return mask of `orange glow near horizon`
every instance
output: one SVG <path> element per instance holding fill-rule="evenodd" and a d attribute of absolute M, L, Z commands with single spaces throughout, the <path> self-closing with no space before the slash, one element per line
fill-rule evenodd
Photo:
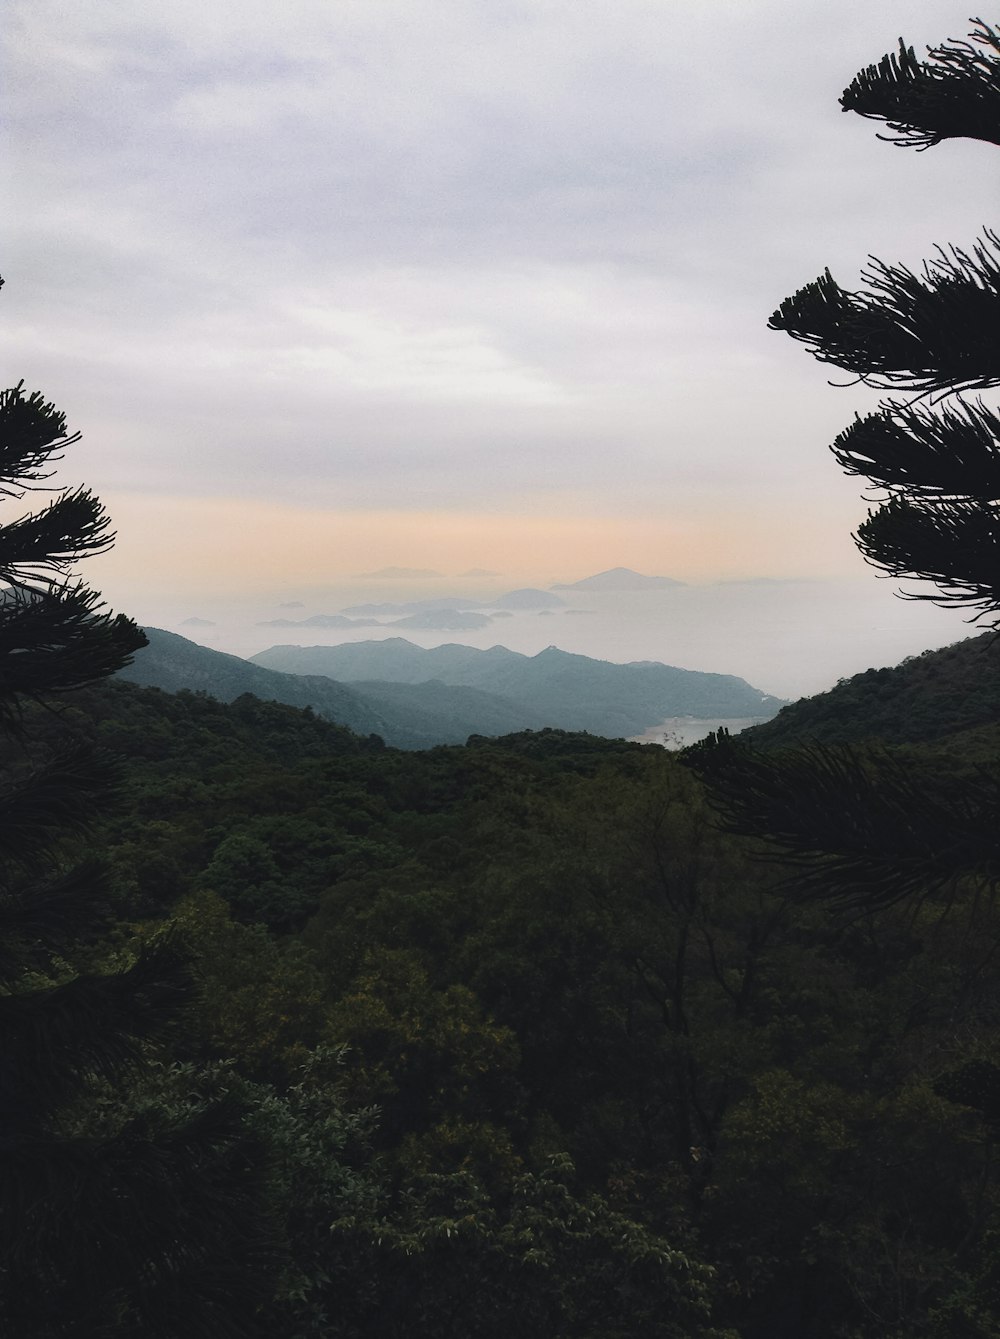
<path fill-rule="evenodd" d="M 535 515 L 447 511 L 334 511 L 231 498 L 217 499 L 108 494 L 105 499 L 119 535 L 114 551 L 92 564 L 86 576 L 114 601 L 199 591 L 216 598 L 356 584 L 363 574 L 390 568 L 430 569 L 454 580 L 471 569 L 489 569 L 507 585 L 571 581 L 617 565 L 690 582 L 769 576 L 818 577 L 842 573 L 854 550 L 839 524 L 827 543 L 817 531 L 816 516 L 776 527 L 773 517 L 713 508 L 702 515 Z M 800 560 L 793 571 L 789 567 L 790 553 Z"/>

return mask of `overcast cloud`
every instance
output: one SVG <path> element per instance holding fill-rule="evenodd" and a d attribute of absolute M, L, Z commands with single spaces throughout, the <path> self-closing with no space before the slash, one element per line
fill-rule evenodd
<path fill-rule="evenodd" d="M 851 285 L 869 253 L 916 262 L 939 241 L 969 242 L 995 216 L 994 149 L 954 143 L 920 156 L 877 143 L 873 124 L 840 114 L 836 99 L 851 75 L 905 37 L 919 48 L 968 31 L 965 9 L 942 0 L 641 0 L 487 3 L 482 0 L 295 0 L 274 4 L 23 0 L 8 9 L 9 171 L 1 350 L 8 379 L 43 389 L 86 434 L 66 472 L 95 486 L 114 511 L 121 542 L 104 570 L 109 594 L 134 606 L 144 589 L 164 588 L 167 546 L 150 529 L 184 540 L 170 576 L 183 589 L 242 579 L 260 589 L 274 573 L 286 585 L 394 565 L 438 566 L 431 542 L 448 512 L 468 542 L 451 571 L 479 566 L 555 580 L 622 563 L 691 580 L 746 576 L 839 576 L 859 571 L 848 533 L 864 513 L 856 484 L 841 479 L 823 447 L 871 396 L 827 387 L 824 370 L 793 343 L 764 329 L 771 309 L 826 266 Z M 597 552 L 582 537 L 617 536 L 635 518 L 636 550 Z M 490 529 L 490 552 L 476 551 L 477 516 L 506 525 L 508 553 Z M 291 557 L 299 512 L 303 530 L 342 537 Z M 220 542 L 255 518 L 252 555 Z"/>

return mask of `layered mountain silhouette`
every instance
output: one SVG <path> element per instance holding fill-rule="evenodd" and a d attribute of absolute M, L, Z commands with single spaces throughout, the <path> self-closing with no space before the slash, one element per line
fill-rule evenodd
<path fill-rule="evenodd" d="M 486 652 L 456 644 L 427 651 L 402 638 L 354 643 L 338 647 L 275 647 L 248 660 L 206 648 L 173 633 L 153 628 L 145 630 L 150 643 L 120 675 L 134 682 L 171 691 L 201 691 L 227 702 L 246 693 L 295 706 L 306 707 L 361 734 L 378 734 L 390 745 L 409 749 L 464 742 L 471 734 L 492 736 L 550 727 L 614 737 L 637 735 L 670 717 L 685 715 L 719 719 L 768 718 L 783 704 L 780 699 L 760 692 L 738 677 L 678 669 L 653 662 L 618 665 L 568 653 L 552 647 L 531 658 L 498 646 Z"/>
<path fill-rule="evenodd" d="M 453 688 L 471 688 L 498 696 L 552 727 L 617 737 L 635 735 L 670 717 L 681 716 L 727 719 L 771 716 L 782 706 L 781 700 L 754 688 L 738 677 L 680 669 L 655 662 L 614 664 L 550 647 L 531 657 L 498 646 L 486 651 L 451 643 L 428 651 L 400 637 L 332 646 L 275 646 L 252 657 L 253 664 L 288 673 L 329 676 L 368 696 L 375 681 L 419 685 L 435 679 Z"/>
<path fill-rule="evenodd" d="M 121 671 L 119 676 L 142 685 L 170 691 L 200 691 L 227 703 L 245 694 L 302 708 L 309 707 L 323 716 L 362 735 L 377 734 L 395 748 L 420 749 L 443 743 L 463 743 L 472 734 L 499 735 L 525 729 L 542 728 L 546 723 L 538 713 L 527 719 L 523 709 L 483 692 L 432 685 L 373 684 L 348 687 L 328 677 L 279 672 L 197 644 L 165 630 L 145 628 L 149 644 L 137 653 L 132 664 Z"/>
<path fill-rule="evenodd" d="M 155 687 L 170 692 L 187 690 L 205 693 L 224 702 L 229 702 L 246 693 L 298 707 L 311 707 L 319 713 L 360 733 L 382 733 L 386 723 L 374 708 L 353 691 L 327 678 L 317 678 L 313 681 L 264 669 L 236 656 L 212 650 L 171 632 L 153 628 L 145 628 L 148 645 L 136 653 L 132 664 L 120 671 L 120 677 L 147 687 Z"/>

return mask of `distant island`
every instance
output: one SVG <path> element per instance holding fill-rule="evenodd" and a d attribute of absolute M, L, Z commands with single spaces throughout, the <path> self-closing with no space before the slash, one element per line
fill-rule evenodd
<path fill-rule="evenodd" d="M 413 600 L 369 602 L 344 607 L 336 612 L 318 612 L 300 619 L 281 617 L 260 621 L 257 626 L 332 628 L 355 626 L 394 626 L 447 631 L 473 630 L 487 626 L 492 618 L 518 613 L 580 613 L 592 611 L 566 609 L 566 602 L 556 591 L 601 592 L 644 591 L 680 589 L 686 584 L 669 577 L 645 575 L 623 567 L 618 567 L 569 583 L 555 583 L 547 590 L 531 587 L 514 589 L 495 596 L 443 595 Z M 376 572 L 360 574 L 372 578 L 400 578 L 439 577 L 443 574 L 418 569 L 386 568 Z M 301 602 L 289 602 L 281 608 L 302 607 Z"/>
<path fill-rule="evenodd" d="M 679 588 L 687 583 L 667 577 L 652 575 L 645 575 L 623 567 L 617 567 L 571 583 L 553 583 L 551 590 L 576 590 L 619 591 Z"/>

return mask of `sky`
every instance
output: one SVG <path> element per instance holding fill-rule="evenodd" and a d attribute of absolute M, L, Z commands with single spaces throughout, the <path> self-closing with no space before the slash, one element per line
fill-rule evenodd
<path fill-rule="evenodd" d="M 905 39 L 920 49 L 970 30 L 965 8 L 942 0 L 503 0 L 286 0 L 286 4 L 191 0 L 11 0 L 5 23 L 6 136 L 0 346 L 5 382 L 43 390 L 83 433 L 59 479 L 93 486 L 113 514 L 119 542 L 86 571 L 115 607 L 162 627 L 205 616 L 227 649 L 256 650 L 255 618 L 292 600 L 318 611 L 365 599 L 548 586 L 617 566 L 673 577 L 706 592 L 701 607 L 749 640 L 800 611 L 773 664 L 726 651 L 693 620 L 683 645 L 651 636 L 649 607 L 610 640 L 559 627 L 560 645 L 624 659 L 668 655 L 690 667 L 769 675 L 768 692 L 813 691 L 830 678 L 966 635 L 958 616 L 900 600 L 862 564 L 849 536 L 866 512 L 857 480 L 842 478 L 825 447 L 876 395 L 838 387 L 798 344 L 765 328 L 772 309 L 826 267 L 851 287 L 869 255 L 916 264 L 940 242 L 970 243 L 997 215 L 990 146 L 955 142 L 921 155 L 877 142 L 875 124 L 841 113 L 836 99 L 855 72 Z M 441 572 L 441 577 L 365 577 L 388 569 Z"/>

